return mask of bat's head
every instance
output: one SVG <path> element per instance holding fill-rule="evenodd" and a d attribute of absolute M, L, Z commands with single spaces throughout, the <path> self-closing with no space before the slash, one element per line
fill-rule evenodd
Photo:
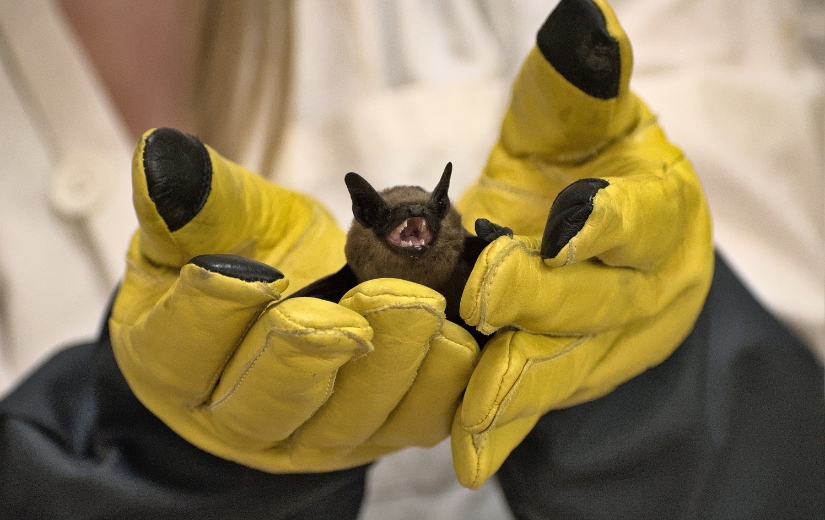
<path fill-rule="evenodd" d="M 430 193 L 417 186 L 396 186 L 379 193 L 364 179 L 356 173 L 348 173 L 344 178 L 352 200 L 355 221 L 364 228 L 370 230 L 389 248 L 399 254 L 411 257 L 421 256 L 436 242 L 444 221 L 451 209 L 448 193 L 452 164 L 448 163 L 435 189 Z"/>
<path fill-rule="evenodd" d="M 416 186 L 397 186 L 378 193 L 367 181 L 353 172 L 344 177 L 353 202 L 354 221 L 349 232 L 345 249 L 347 261 L 360 282 L 376 278 L 401 278 L 437 289 L 448 282 L 463 250 L 464 234 L 460 215 L 451 205 L 447 195 L 452 167 L 449 163 L 432 194 Z"/>

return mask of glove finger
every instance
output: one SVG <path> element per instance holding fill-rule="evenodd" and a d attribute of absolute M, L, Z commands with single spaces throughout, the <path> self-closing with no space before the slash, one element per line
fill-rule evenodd
<path fill-rule="evenodd" d="M 357 312 L 367 319 L 374 332 L 372 342 L 374 350 L 367 355 L 347 363 L 339 370 L 335 384 L 335 392 L 310 420 L 296 433 L 294 444 L 313 449 L 330 448 L 339 454 L 363 444 L 387 419 L 410 388 L 430 346 L 430 342 L 443 325 L 445 302 L 443 296 L 424 286 L 396 279 L 377 279 L 360 284 L 342 298 L 341 305 Z"/>
<path fill-rule="evenodd" d="M 626 35 L 609 6 L 603 0 L 562 0 L 550 15 L 538 33 L 535 47 L 527 57 L 514 84 L 514 96 L 503 121 L 501 142 L 512 156 L 522 157 L 540 155 L 555 163 L 579 162 L 592 156 L 629 129 L 636 121 L 637 100 L 628 88 L 632 67 L 632 51 Z"/>
<path fill-rule="evenodd" d="M 656 270 L 649 272 L 628 267 L 615 267 L 599 261 L 585 261 L 557 268 L 547 266 L 540 260 L 538 239 L 529 237 L 504 238 L 497 240 L 483 251 L 468 279 L 460 305 L 460 316 L 483 333 L 490 334 L 506 326 L 532 333 L 577 336 L 590 335 L 624 326 L 633 321 L 648 318 L 677 302 L 704 298 L 709 276 L 695 277 L 696 266 L 712 265 L 712 244 L 710 239 L 693 241 L 659 264 Z M 669 273 L 667 277 L 658 275 L 660 270 Z"/>
<path fill-rule="evenodd" d="M 180 277 L 165 283 L 170 278 L 154 277 L 143 271 L 129 270 L 113 308 L 110 326 L 113 346 L 121 369 L 138 397 L 152 409 L 148 401 L 171 401 L 189 407 L 199 406 L 208 398 L 224 366 L 249 326 L 271 302 L 278 300 L 289 282 L 274 268 L 243 258 L 228 261 L 227 257 L 202 257 L 180 269 Z"/>
<path fill-rule="evenodd" d="M 600 397 L 628 379 L 665 360 L 690 330 L 690 324 L 677 328 L 667 319 L 653 325 L 645 322 L 591 336 L 578 337 L 542 336 L 512 330 L 496 334 L 488 343 L 467 387 L 464 398 L 461 419 L 463 428 L 474 434 L 526 417 L 543 414 L 552 409 L 571 406 Z M 676 306 L 664 310 L 666 319 L 684 313 L 684 308 Z M 676 341 L 664 343 L 659 340 L 664 336 L 674 336 Z M 622 349 L 612 348 L 620 339 L 623 345 Z"/>
<path fill-rule="evenodd" d="M 582 179 L 573 183 L 559 193 L 552 206 L 543 234 L 541 246 L 541 257 L 546 259 L 555 257 L 570 240 L 579 233 L 593 210 L 593 199 L 598 191 L 609 185 L 604 179 Z"/>
<path fill-rule="evenodd" d="M 610 267 L 596 262 L 583 262 L 560 268 L 551 268 L 542 263 L 539 256 L 538 239 L 529 237 L 499 238 L 484 250 L 471 273 L 462 296 L 460 312 L 462 318 L 483 333 L 490 334 L 507 325 L 529 332 L 577 336 L 592 334 L 613 328 L 628 321 L 657 312 L 661 301 L 669 296 L 666 292 L 656 294 L 656 278 L 634 269 Z"/>
<path fill-rule="evenodd" d="M 367 440 L 368 445 L 391 447 L 421 446 L 430 447 L 442 441 L 449 433 L 456 409 L 479 357 L 480 349 L 470 333 L 457 324 L 446 321 L 439 334 L 435 335 L 430 343 L 430 348 L 416 375 L 413 385 L 377 432 Z"/>
<path fill-rule="evenodd" d="M 460 419 L 462 408 L 459 407 L 451 432 L 451 445 L 454 469 L 460 484 L 468 489 L 478 489 L 485 483 L 488 478 L 495 474 L 509 455 L 530 432 L 541 416 L 525 417 L 479 434 L 470 433 L 462 427 Z"/>
<path fill-rule="evenodd" d="M 520 418 L 545 413 L 547 405 L 564 400 L 576 389 L 592 370 L 593 366 L 603 358 L 607 345 L 602 341 L 589 343 L 587 338 L 537 336 L 515 331 L 508 331 L 496 335 L 488 343 L 467 387 L 463 401 L 461 420 L 462 427 L 469 432 L 478 433 Z"/>
<path fill-rule="evenodd" d="M 455 470 L 462 485 L 474 489 L 480 487 L 500 466 L 510 453 L 524 438 L 543 414 L 556 407 L 576 391 L 603 357 L 614 335 L 597 339 L 536 336 L 514 331 L 497 334 L 488 344 L 468 384 L 462 404 L 456 415 L 452 430 L 452 445 Z"/>
<path fill-rule="evenodd" d="M 624 177 L 610 177 L 608 182 L 601 179 L 589 179 L 573 183 L 561 193 L 554 203 L 544 233 L 540 254 L 547 265 L 557 267 L 595 258 L 608 265 L 651 271 L 681 248 L 689 261 L 693 250 L 704 251 L 711 240 L 710 220 L 702 189 L 690 166 L 676 149 L 671 163 L 660 161 L 657 172 L 638 164 L 632 169 L 639 173 Z M 598 171 L 600 166 L 596 163 L 593 168 Z M 688 243 L 684 237 L 694 237 Z"/>
<path fill-rule="evenodd" d="M 312 243 L 312 236 L 325 237 L 330 251 L 343 250 L 344 236 L 328 213 L 312 199 L 279 187 L 222 157 L 216 152 L 193 137 L 171 129 L 157 129 L 146 133 L 136 147 L 132 168 L 133 198 L 140 226 L 135 261 L 146 258 L 154 265 L 179 267 L 195 256 L 212 253 L 229 253 L 244 256 L 275 265 L 291 279 L 296 288 L 324 273 L 331 272 L 342 264 L 342 255 L 289 255 L 296 249 L 290 246 L 299 242 Z M 306 280 L 298 280 L 295 271 L 306 272 Z"/>
<path fill-rule="evenodd" d="M 325 403 L 332 392 L 338 370 L 345 362 L 371 351 L 372 328 L 362 316 L 337 304 L 313 298 L 294 298 L 270 307 L 252 326 L 222 372 L 219 381 L 206 408 L 219 435 L 234 446 L 253 451 L 265 449 L 286 438 L 309 418 Z"/>
<path fill-rule="evenodd" d="M 513 95 L 502 124 L 500 139 L 491 152 L 482 176 L 468 191 L 457 206 L 468 228 L 478 218 L 486 218 L 510 227 L 518 234 L 541 234 L 550 205 L 563 188 L 574 180 L 605 175 L 600 171 L 587 169 L 589 162 L 610 146 L 614 146 L 641 121 L 646 112 L 642 103 L 629 89 L 632 66 L 632 52 L 629 41 L 609 5 L 603 0 L 562 0 L 544 23 L 537 36 L 536 45 L 527 56 L 513 85 Z"/>

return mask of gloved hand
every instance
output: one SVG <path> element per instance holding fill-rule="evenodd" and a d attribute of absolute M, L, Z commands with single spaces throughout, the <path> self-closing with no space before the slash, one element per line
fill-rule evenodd
<path fill-rule="evenodd" d="M 515 82 L 499 140 L 482 175 L 458 205 L 467 226 L 481 216 L 513 229 L 517 236 L 500 238 L 483 251 L 462 295 L 461 316 L 484 333 L 493 333 L 474 372 L 451 430 L 455 470 L 462 485 L 475 489 L 494 473 L 545 412 L 595 399 L 669 356 L 690 331 L 707 296 L 714 264 L 709 213 L 703 192 L 689 162 L 678 148 L 669 143 L 647 107 L 628 88 L 632 65 L 630 44 L 609 6 L 602 0 L 562 0 L 538 33 L 537 46 L 529 54 Z"/>
<path fill-rule="evenodd" d="M 118 365 L 139 400 L 184 439 L 212 454 L 269 472 L 308 472 L 341 469 L 368 463 L 387 453 L 409 445 L 431 446 L 448 436 L 456 407 L 478 357 L 478 347 L 466 330 L 444 319 L 445 298 L 428 288 L 400 280 L 373 280 L 354 287 L 338 304 L 314 298 L 284 298 L 289 282 L 297 288 L 343 266 L 344 235 L 321 205 L 310 198 L 276 186 L 225 159 L 192 137 L 167 128 L 148 132 L 137 145 L 133 165 L 134 202 L 140 225 L 130 245 L 126 274 L 114 304 L 110 322 L 111 339 Z"/>

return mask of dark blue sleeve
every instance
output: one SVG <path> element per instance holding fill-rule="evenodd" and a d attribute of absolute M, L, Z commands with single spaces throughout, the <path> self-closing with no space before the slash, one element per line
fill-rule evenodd
<path fill-rule="evenodd" d="M 708 299 L 691 334 L 668 360 L 617 388 L 614 392 L 596 401 L 547 414 L 501 468 L 498 478 L 517 518 L 565 520 L 641 518 L 679 520 L 789 519 L 825 519 L 825 387 L 822 368 L 809 350 L 750 295 L 719 255 Z"/>
<path fill-rule="evenodd" d="M 209 455 L 179 437 L 139 403 L 130 390 L 115 361 L 106 327 L 96 343 L 71 347 L 55 355 L 0 403 L 0 518 L 17 519 L 217 519 L 355 519 L 363 498 L 366 467 L 323 474 L 268 474 Z"/>

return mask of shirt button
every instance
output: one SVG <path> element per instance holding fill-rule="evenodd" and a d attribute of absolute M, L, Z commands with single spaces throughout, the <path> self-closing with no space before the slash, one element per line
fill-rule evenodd
<path fill-rule="evenodd" d="M 55 210 L 64 216 L 72 218 L 84 217 L 92 213 L 105 197 L 106 183 L 111 166 L 110 162 L 100 155 L 92 152 L 72 152 L 55 166 L 50 180 L 49 191 L 50 202 Z"/>

